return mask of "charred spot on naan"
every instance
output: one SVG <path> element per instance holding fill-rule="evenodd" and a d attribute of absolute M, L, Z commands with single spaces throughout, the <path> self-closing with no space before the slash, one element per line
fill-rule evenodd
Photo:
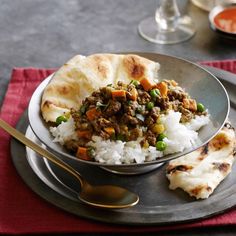
<path fill-rule="evenodd" d="M 103 77 L 107 77 L 108 73 L 108 69 L 109 70 L 107 66 L 106 66 L 104 62 L 108 59 L 110 58 L 108 57 L 104 59 L 104 56 L 96 55 L 94 57 L 94 61 L 95 65 L 94 65 L 97 70 L 98 74 L 99 74 Z"/>
<path fill-rule="evenodd" d="M 229 138 L 225 133 L 222 132 L 218 134 L 209 142 L 209 147 L 211 150 L 215 150 L 216 151 L 224 148 L 225 147 L 229 146 L 229 145 L 231 142 Z"/>
<path fill-rule="evenodd" d="M 71 91 L 69 87 L 71 86 L 60 86 L 62 87 L 58 87 L 58 90 L 59 94 L 65 95 L 70 93 L 70 91 Z"/>
<path fill-rule="evenodd" d="M 172 165 L 168 165 L 167 169 L 166 170 L 167 174 L 172 174 L 178 171 L 185 172 L 187 172 L 193 169 L 193 167 L 189 165 L 176 165 L 178 166 Z"/>
<path fill-rule="evenodd" d="M 90 68 L 96 72 L 100 79 L 105 78 L 107 78 L 109 75 L 109 69 L 108 65 L 110 64 L 112 60 L 112 56 L 108 54 L 106 54 L 106 56 L 100 54 L 96 54 L 94 55 L 88 56 L 86 60 L 86 67 L 89 68 Z"/>
<path fill-rule="evenodd" d="M 199 185 L 189 191 L 190 195 L 193 196 L 197 196 L 201 194 L 202 192 L 206 191 L 210 193 L 212 192 L 212 188 L 210 186 L 206 185 Z"/>
<path fill-rule="evenodd" d="M 48 100 L 47 100 L 43 102 L 42 107 L 48 108 L 52 105 L 54 105 L 53 102 L 52 102 Z"/>
<path fill-rule="evenodd" d="M 228 122 L 227 121 L 224 125 L 224 128 L 229 129 L 233 129 L 234 131 L 234 127 Z"/>
<path fill-rule="evenodd" d="M 123 61 L 123 65 L 129 77 L 133 78 L 137 80 L 139 80 L 144 77 L 145 73 L 144 73 L 145 71 L 144 62 L 146 62 L 144 59 L 141 64 L 139 57 L 134 55 L 128 55 L 126 56 L 125 56 Z"/>
<path fill-rule="evenodd" d="M 66 72 L 66 76 L 68 76 L 68 78 L 73 79 L 73 78 L 77 78 L 81 77 L 81 72 L 76 69 L 78 68 L 71 68 L 70 70 Z"/>
<path fill-rule="evenodd" d="M 199 154 L 203 155 L 207 155 L 209 151 L 208 144 L 208 143 L 201 148 L 201 153 Z"/>
<path fill-rule="evenodd" d="M 66 105 L 65 103 L 61 102 L 55 102 L 48 100 L 46 100 L 42 105 L 43 108 L 49 108 L 55 106 L 53 107 L 63 108 L 61 109 L 66 109 L 70 110 L 71 108 Z"/>
<path fill-rule="evenodd" d="M 221 172 L 226 174 L 230 171 L 230 167 L 231 168 L 229 163 L 222 162 L 224 163 L 220 162 L 222 163 L 217 162 L 213 162 L 212 165 L 213 165 L 215 169 L 217 169 Z"/>
<path fill-rule="evenodd" d="M 209 150 L 208 143 L 206 144 L 200 148 L 200 154 L 197 159 L 200 161 L 204 160 L 205 158 L 205 156 L 206 158 L 209 152 Z"/>
<path fill-rule="evenodd" d="M 60 96 L 60 95 L 64 97 L 68 96 L 71 97 L 73 95 L 75 95 L 78 89 L 78 84 L 72 81 L 69 83 L 65 83 L 61 82 L 61 84 L 57 84 L 57 86 L 56 87 L 53 83 L 48 85 L 47 90 L 46 88 L 45 93 L 50 94 L 52 94 Z"/>

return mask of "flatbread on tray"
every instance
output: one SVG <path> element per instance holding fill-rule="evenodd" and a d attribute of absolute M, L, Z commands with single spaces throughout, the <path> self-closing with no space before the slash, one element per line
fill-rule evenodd
<path fill-rule="evenodd" d="M 231 172 L 232 166 L 235 160 L 236 148 L 236 144 L 235 131 L 231 124 L 227 122 L 224 127 L 209 143 L 197 150 L 191 153 L 171 161 L 169 163 L 166 170 L 166 175 L 170 182 L 169 188 L 173 190 L 177 188 L 181 188 L 189 194 L 197 199 L 203 199 L 207 198 L 227 175 Z"/>
<path fill-rule="evenodd" d="M 56 118 L 64 113 L 68 112 L 71 108 L 78 109 L 83 99 L 99 88 L 110 84 L 114 84 L 120 81 L 127 83 L 134 79 L 139 81 L 143 78 L 147 78 L 153 82 L 157 79 L 157 73 L 160 67 L 159 63 L 147 59 L 136 55 L 102 54 L 94 54 L 87 57 L 80 55 L 75 56 L 60 68 L 55 74 L 43 92 L 41 103 L 41 110 L 43 118 L 48 122 L 55 122 Z"/>

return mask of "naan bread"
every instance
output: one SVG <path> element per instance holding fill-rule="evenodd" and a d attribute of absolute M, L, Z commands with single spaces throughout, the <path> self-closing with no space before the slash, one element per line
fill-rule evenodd
<path fill-rule="evenodd" d="M 127 83 L 134 79 L 139 81 L 144 78 L 147 78 L 153 82 L 157 82 L 157 73 L 160 67 L 158 63 L 136 55 L 102 54 L 95 54 L 87 57 L 78 55 L 73 58 L 61 67 L 55 74 L 52 79 L 43 92 L 41 104 L 41 110 L 43 118 L 47 121 L 55 122 L 56 118 L 64 113 L 68 112 L 71 108 L 78 109 L 83 99 L 94 91 L 101 87 L 121 81 Z"/>
<path fill-rule="evenodd" d="M 180 188 L 187 192 L 190 196 L 194 196 L 198 199 L 204 199 L 209 197 L 209 196 L 219 184 L 230 172 L 235 159 L 236 149 L 236 145 L 235 132 L 232 126 L 227 122 L 224 127 L 209 143 L 197 150 L 191 153 L 174 160 L 170 161 L 168 165 L 166 170 L 167 176 L 170 182 L 169 188 L 173 190 L 177 188 Z"/>

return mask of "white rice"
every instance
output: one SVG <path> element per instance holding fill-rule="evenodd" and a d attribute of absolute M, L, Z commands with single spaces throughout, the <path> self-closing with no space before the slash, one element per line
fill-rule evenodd
<path fill-rule="evenodd" d="M 181 113 L 177 112 L 175 112 L 171 110 L 172 111 L 169 111 L 168 115 L 161 117 L 161 121 L 165 128 L 165 132 L 164 132 L 168 138 L 166 138 L 162 141 L 166 142 L 167 146 L 167 147 L 164 152 L 165 155 L 177 152 L 181 152 L 185 149 L 193 147 L 199 142 L 197 130 L 198 130 L 209 122 L 209 116 L 196 116 L 195 119 L 191 120 L 191 122 L 184 124 L 180 123 Z"/>
<path fill-rule="evenodd" d="M 55 138 L 54 138 L 53 142 L 58 142 L 62 145 L 67 141 L 72 139 L 76 140 L 78 139 L 75 130 L 75 123 L 72 117 L 70 117 L 67 122 L 63 122 L 59 125 L 56 127 L 50 127 L 50 131 Z"/>
<path fill-rule="evenodd" d="M 109 164 L 119 164 L 142 163 L 148 161 L 152 161 L 163 156 L 164 155 L 183 151 L 183 150 L 188 148 L 195 147 L 199 141 L 197 130 L 198 130 L 203 126 L 209 123 L 210 120 L 208 115 L 206 116 L 196 116 L 191 122 L 184 124 L 180 123 L 181 113 L 172 111 L 168 111 L 170 112 L 166 115 L 161 117 L 161 121 L 165 128 L 164 134 L 168 137 L 163 140 L 167 144 L 167 148 L 163 151 L 158 151 L 155 147 L 151 146 L 145 149 L 141 147 L 140 142 L 141 138 L 135 141 L 123 142 L 119 140 L 115 141 L 108 140 L 104 140 L 98 136 L 93 136 L 91 141 L 87 144 L 95 148 L 95 157 L 94 157 L 97 162 Z M 51 133 L 55 137 L 54 142 L 58 142 L 63 145 L 65 141 L 72 139 L 77 139 L 76 134 L 74 128 L 74 122 L 71 117 L 67 122 L 63 122 L 63 123 L 56 127 L 50 128 Z"/>
<path fill-rule="evenodd" d="M 158 151 L 155 147 L 150 147 L 146 149 L 142 148 L 140 144 L 139 145 L 140 140 L 141 139 L 139 139 L 135 141 L 123 142 L 119 140 L 115 141 L 105 140 L 98 136 L 93 136 L 91 141 L 87 144 L 95 148 L 95 159 L 97 162 L 111 164 L 119 164 L 142 163 L 146 161 L 151 161 L 163 156 L 163 152 Z"/>

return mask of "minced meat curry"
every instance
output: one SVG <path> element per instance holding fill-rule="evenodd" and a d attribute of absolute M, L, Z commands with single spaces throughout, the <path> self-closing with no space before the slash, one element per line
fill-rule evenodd
<path fill-rule="evenodd" d="M 65 144 L 67 148 L 77 153 L 78 156 L 84 159 L 88 159 L 88 149 L 86 145 L 91 139 L 94 134 L 105 139 L 128 141 L 136 140 L 141 137 L 140 145 L 144 148 L 151 146 L 155 146 L 158 150 L 163 151 L 166 147 L 163 141 L 165 137 L 164 132 L 165 128 L 160 121 L 160 115 L 165 114 L 170 110 L 181 112 L 181 123 L 188 122 L 197 115 L 207 115 L 203 105 L 190 97 L 174 80 L 166 80 L 152 85 L 147 79 L 142 79 L 140 82 L 135 80 L 131 81 L 128 85 L 120 82 L 115 85 L 108 85 L 94 92 L 83 101 L 79 110 L 71 110 L 71 114 L 75 122 L 78 139 L 69 141 Z M 58 124 L 66 117 L 58 117 Z"/>

